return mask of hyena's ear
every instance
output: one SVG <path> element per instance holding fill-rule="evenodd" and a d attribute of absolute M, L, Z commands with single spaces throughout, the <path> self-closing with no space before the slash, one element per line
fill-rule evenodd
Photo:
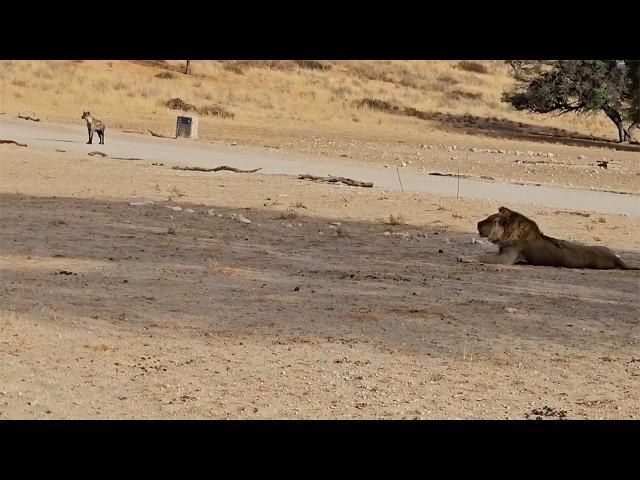
<path fill-rule="evenodd" d="M 504 217 L 508 217 L 514 212 L 509 209 L 505 207 L 500 207 L 499 210 L 500 215 Z"/>

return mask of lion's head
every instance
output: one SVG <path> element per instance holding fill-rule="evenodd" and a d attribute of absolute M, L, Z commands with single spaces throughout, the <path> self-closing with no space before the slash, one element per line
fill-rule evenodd
<path fill-rule="evenodd" d="M 512 244 L 520 241 L 538 239 L 542 237 L 543 235 L 536 223 L 532 220 L 521 214 L 504 207 L 500 207 L 498 213 L 491 215 L 477 224 L 479 234 L 495 244 L 502 245 Z"/>

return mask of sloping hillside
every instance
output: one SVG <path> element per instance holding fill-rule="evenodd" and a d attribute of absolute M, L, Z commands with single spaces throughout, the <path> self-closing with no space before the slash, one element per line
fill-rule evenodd
<path fill-rule="evenodd" d="M 613 140 L 616 132 L 604 115 L 584 117 L 568 116 L 549 118 L 516 112 L 500 101 L 502 91 L 512 84 L 508 66 L 498 61 L 475 62 L 461 61 L 193 61 L 193 76 L 183 75 L 184 61 L 5 61 L 0 63 L 1 111 L 11 114 L 31 110 L 48 121 L 79 122 L 82 110 L 89 110 L 115 128 L 134 129 L 152 128 L 168 134 L 173 132 L 176 112 L 165 105 L 169 99 L 178 98 L 200 111 L 201 138 L 208 139 L 262 140 L 273 135 L 305 136 L 310 135 L 347 137 L 369 141 L 418 141 L 426 136 L 485 135 L 507 139 L 522 139 L 532 132 L 557 137 L 593 136 Z M 361 106 L 362 100 L 378 100 L 401 110 L 412 109 L 418 116 L 399 115 Z"/>

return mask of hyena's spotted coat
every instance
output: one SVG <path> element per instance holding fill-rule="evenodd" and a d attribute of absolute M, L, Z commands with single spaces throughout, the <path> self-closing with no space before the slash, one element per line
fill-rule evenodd
<path fill-rule="evenodd" d="M 100 140 L 98 144 L 104 144 L 104 139 L 105 127 L 104 123 L 99 120 L 92 117 L 90 112 L 86 110 L 83 114 L 81 118 L 85 120 L 87 124 L 89 139 L 87 144 L 92 144 L 93 134 L 95 131 L 98 135 Z"/>

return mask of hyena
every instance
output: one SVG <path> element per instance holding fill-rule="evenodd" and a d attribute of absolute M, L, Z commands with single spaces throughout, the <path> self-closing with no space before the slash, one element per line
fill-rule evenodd
<path fill-rule="evenodd" d="M 94 119 L 89 111 L 84 112 L 81 118 L 85 120 L 87 124 L 89 139 L 87 144 L 92 144 L 93 134 L 96 131 L 100 139 L 99 144 L 104 144 L 104 139 L 105 127 L 104 123 L 97 119 Z"/>

